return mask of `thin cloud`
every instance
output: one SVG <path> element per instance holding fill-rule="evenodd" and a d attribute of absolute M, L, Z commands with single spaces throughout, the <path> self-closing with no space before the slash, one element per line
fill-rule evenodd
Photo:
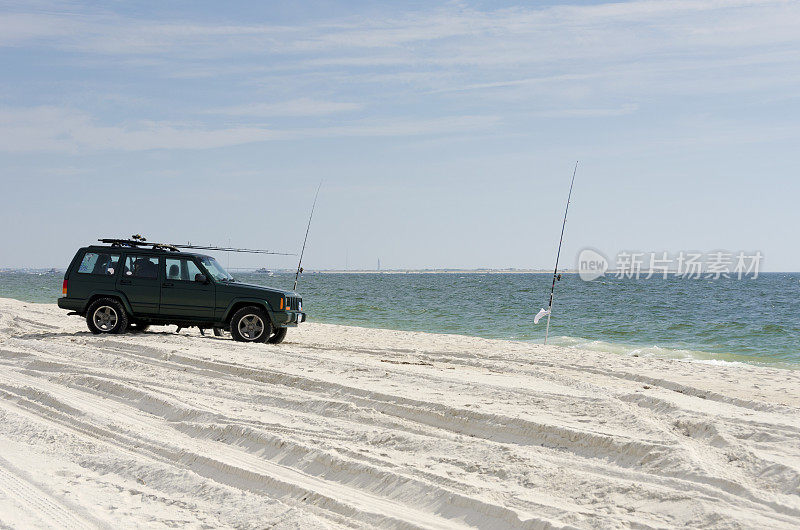
<path fill-rule="evenodd" d="M 364 105 L 353 103 L 316 100 L 308 98 L 301 98 L 277 103 L 257 103 L 209 109 L 206 113 L 213 114 L 236 116 L 269 117 L 294 116 L 322 116 L 339 113 L 360 110 Z"/>
<path fill-rule="evenodd" d="M 537 117 L 558 118 L 592 118 L 620 116 L 632 114 L 638 110 L 638 104 L 626 104 L 618 107 L 604 108 L 578 108 L 558 109 L 542 112 L 535 113 Z"/>
<path fill-rule="evenodd" d="M 752 65 L 771 69 L 758 75 L 778 88 L 790 84 L 781 77 L 800 50 L 800 2 L 785 0 L 641 0 L 593 5 L 561 5 L 478 10 L 458 4 L 379 18 L 353 16 L 324 22 L 285 24 L 215 24 L 150 20 L 84 10 L 71 6 L 68 13 L 54 9 L 26 12 L 24 4 L 16 5 L 16 12 L 0 14 L 0 46 L 43 48 L 69 52 L 69 60 L 102 67 L 142 70 L 161 80 L 224 77 L 247 84 L 271 74 L 283 88 L 281 98 L 301 101 L 282 110 L 268 101 L 214 109 L 210 112 L 235 116 L 319 116 L 356 110 L 348 95 L 361 84 L 385 80 L 387 93 L 360 85 L 362 90 L 380 101 L 399 90 L 390 85 L 392 77 L 405 84 L 401 89 L 418 93 L 485 91 L 481 96 L 503 100 L 502 89 L 517 90 L 522 97 L 562 92 L 567 96 L 614 92 L 622 97 L 666 89 L 668 76 L 693 68 L 720 72 L 696 88 L 701 92 L 727 91 L 737 86 L 757 86 L 746 79 L 751 73 L 731 63 L 746 54 L 753 58 Z M 326 86 L 325 96 L 305 78 L 310 74 L 320 76 Z M 564 91 L 562 86 L 583 84 L 583 91 Z M 325 106 L 324 101 L 332 95 L 346 101 Z M 684 81 L 681 86 L 691 90 L 692 82 Z M 784 62 L 770 57 L 786 55 Z M 623 78 L 612 77 L 622 70 Z"/>
<path fill-rule="evenodd" d="M 334 23 L 299 25 L 227 25 L 159 22 L 112 15 L 33 13 L 11 13 L 0 15 L 0 45 L 37 45 L 107 55 L 146 55 L 188 57 L 212 57 L 286 55 L 293 61 L 303 54 L 317 56 L 304 58 L 345 65 L 448 64 L 501 64 L 537 63 L 554 59 L 635 56 L 706 47 L 735 48 L 745 46 L 798 42 L 797 27 L 800 5 L 786 0 L 673 1 L 641 1 L 581 6 L 555 6 L 488 10 L 484 11 L 453 6 L 386 19 L 351 18 Z"/>
<path fill-rule="evenodd" d="M 347 137 L 397 137 L 451 134 L 456 135 L 492 127 L 498 123 L 498 118 L 489 116 L 464 116 L 417 120 L 407 119 L 363 120 L 343 125 L 316 128 L 274 129 L 263 127 L 236 127 L 220 128 L 204 127 L 200 124 L 177 124 L 169 122 L 140 122 L 128 124 L 101 125 L 88 114 L 76 110 L 45 106 L 33 108 L 12 108 L 0 109 L 0 151 L 12 153 L 32 153 L 55 152 L 76 154 L 106 151 L 138 151 L 172 149 L 185 150 L 211 149 L 258 142 Z"/>
<path fill-rule="evenodd" d="M 593 119 L 634 113 L 657 99 L 728 94 L 757 94 L 763 100 L 794 93 L 800 84 L 796 58 L 800 57 L 800 2 L 780 0 L 641 0 L 593 5 L 531 6 L 481 10 L 454 3 L 404 14 L 370 18 L 355 16 L 327 21 L 289 24 L 217 24 L 150 20 L 70 6 L 70 13 L 52 9 L 36 11 L 19 2 L 11 13 L 0 14 L 0 46 L 50 52 L 50 62 L 93 72 L 83 82 L 101 93 L 106 76 L 93 74 L 123 71 L 155 94 L 145 110 L 119 103 L 121 118 L 103 119 L 96 105 L 91 115 L 77 111 L 42 107 L 24 110 L 25 119 L 7 115 L 1 131 L 5 143 L 0 150 L 36 152 L 43 149 L 69 151 L 214 148 L 253 142 L 339 136 L 461 134 L 514 122 L 516 116 Z M 35 99 L 89 109 L 86 96 L 66 93 Z M 197 125 L 165 121 L 162 116 L 199 117 Z M 307 127 L 309 120 L 291 119 L 319 117 L 320 127 Z M 153 123 L 140 121 L 143 114 L 158 117 Z M 36 117 L 50 111 L 49 119 Z"/>

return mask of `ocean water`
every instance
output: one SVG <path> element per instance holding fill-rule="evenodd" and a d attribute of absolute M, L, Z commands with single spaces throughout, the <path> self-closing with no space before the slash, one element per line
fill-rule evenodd
<path fill-rule="evenodd" d="M 558 283 L 550 334 L 550 343 L 621 354 L 692 359 L 705 362 L 728 361 L 800 368 L 800 273 L 762 273 L 757 279 L 690 279 L 676 278 L 626 279 L 606 278 L 584 283 L 577 275 L 565 274 Z M 302 276 L 298 289 L 304 298 L 304 308 L 311 321 L 361 326 L 541 342 L 544 338 L 545 320 L 534 326 L 533 317 L 546 303 L 552 276 L 545 274 L 345 274 L 307 273 Z M 54 302 L 60 295 L 62 273 L 33 274 L 0 272 L 0 296 L 35 302 Z M 278 273 L 273 277 L 254 273 L 235 274 L 238 281 L 290 289 L 295 275 Z"/>

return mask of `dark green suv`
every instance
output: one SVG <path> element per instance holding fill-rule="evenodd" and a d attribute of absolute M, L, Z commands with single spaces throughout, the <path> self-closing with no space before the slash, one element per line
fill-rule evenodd
<path fill-rule="evenodd" d="M 63 285 L 63 297 L 58 299 L 58 306 L 86 318 L 89 329 L 95 334 L 143 331 L 151 325 L 175 325 L 180 328 L 194 326 L 215 331 L 226 330 L 238 341 L 280 343 L 285 337 L 288 329 L 307 319 L 302 310 L 302 298 L 295 292 L 239 283 L 210 256 L 182 251 L 172 246 L 155 244 L 146 248 L 138 244 L 112 243 L 107 245 L 92 245 L 78 250 L 65 275 Z"/>

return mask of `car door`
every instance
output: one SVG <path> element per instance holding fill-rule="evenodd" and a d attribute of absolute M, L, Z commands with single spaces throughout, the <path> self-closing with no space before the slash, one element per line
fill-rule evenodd
<path fill-rule="evenodd" d="M 151 255 L 129 254 L 125 257 L 123 272 L 118 281 L 118 289 L 127 297 L 135 316 L 144 315 L 154 316 L 159 314 L 161 292 L 160 277 L 160 257 Z"/>
<path fill-rule="evenodd" d="M 192 258 L 184 257 L 164 257 L 164 279 L 161 285 L 161 307 L 160 312 L 163 317 L 174 317 L 184 319 L 188 321 L 212 321 L 215 302 L 215 286 L 204 274 Z M 204 277 L 204 281 L 197 281 L 198 274 Z"/>

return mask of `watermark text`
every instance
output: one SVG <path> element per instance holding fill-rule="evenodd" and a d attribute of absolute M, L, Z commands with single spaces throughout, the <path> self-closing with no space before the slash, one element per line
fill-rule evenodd
<path fill-rule="evenodd" d="M 657 277 L 665 278 L 672 276 L 688 279 L 757 279 L 765 256 L 759 251 L 733 251 L 717 250 L 708 252 L 682 251 L 671 253 L 666 251 L 650 252 L 622 251 L 616 254 L 613 268 L 605 255 L 595 249 L 587 248 L 578 253 L 577 267 L 581 280 L 590 281 L 606 275 L 621 279 L 647 279 Z"/>

